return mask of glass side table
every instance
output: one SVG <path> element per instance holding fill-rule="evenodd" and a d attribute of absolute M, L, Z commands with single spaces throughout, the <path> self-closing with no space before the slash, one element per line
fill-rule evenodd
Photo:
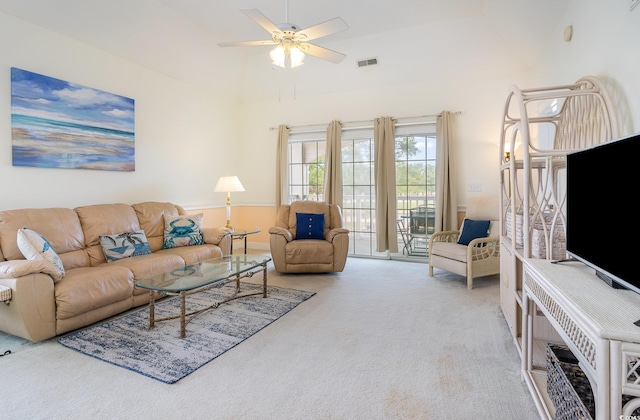
<path fill-rule="evenodd" d="M 233 242 L 237 240 L 244 240 L 244 254 L 248 253 L 247 252 L 247 236 L 253 234 L 259 233 L 261 232 L 260 228 L 256 227 L 251 229 L 240 229 L 234 228 L 234 229 L 231 235 L 232 239 L 231 244 L 231 254 L 233 254 Z"/>

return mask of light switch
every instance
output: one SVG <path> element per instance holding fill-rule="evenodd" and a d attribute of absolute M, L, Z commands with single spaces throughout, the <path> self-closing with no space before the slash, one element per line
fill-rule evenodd
<path fill-rule="evenodd" d="M 479 183 L 468 183 L 468 192 L 481 192 L 482 190 L 481 184 Z"/>

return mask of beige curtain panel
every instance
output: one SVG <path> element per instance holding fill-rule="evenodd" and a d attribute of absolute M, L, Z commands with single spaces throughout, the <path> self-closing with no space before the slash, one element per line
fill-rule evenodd
<path fill-rule="evenodd" d="M 289 128 L 285 125 L 279 125 L 277 145 L 276 168 L 276 210 L 283 204 L 289 204 L 288 194 L 288 152 Z"/>
<path fill-rule="evenodd" d="M 436 198 L 435 231 L 450 230 L 454 230 L 458 229 L 456 177 L 455 146 L 452 112 L 444 111 L 437 117 L 436 126 Z"/>
<path fill-rule="evenodd" d="M 395 151 L 395 123 L 391 117 L 381 117 L 374 120 L 374 145 L 375 149 L 374 166 L 374 171 L 376 187 L 376 251 L 381 252 L 388 250 L 392 253 L 398 253 L 396 218 L 396 206 Z"/>
<path fill-rule="evenodd" d="M 337 204 L 342 210 L 343 202 L 343 184 L 342 180 L 341 139 L 342 126 L 341 122 L 334 120 L 328 125 L 327 134 L 325 161 L 324 197 L 325 201 L 331 204 Z"/>

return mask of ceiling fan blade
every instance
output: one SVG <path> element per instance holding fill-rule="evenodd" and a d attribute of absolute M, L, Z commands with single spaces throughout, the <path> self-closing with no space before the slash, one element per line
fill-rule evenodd
<path fill-rule="evenodd" d="M 305 53 L 337 64 L 341 62 L 346 56 L 346 55 L 329 49 L 312 44 L 303 44 L 307 47 L 302 51 Z"/>
<path fill-rule="evenodd" d="M 268 32 L 271 34 L 282 32 L 276 25 L 257 9 L 240 9 L 244 14 L 254 21 Z"/>
<path fill-rule="evenodd" d="M 296 32 L 296 34 L 304 37 L 303 41 L 308 41 L 312 40 L 349 29 L 348 25 L 342 18 L 338 17 L 324 22 Z"/>
<path fill-rule="evenodd" d="M 217 44 L 221 47 L 233 47 L 250 46 L 273 45 L 277 43 L 272 40 L 259 40 L 257 41 L 239 41 L 221 42 Z"/>

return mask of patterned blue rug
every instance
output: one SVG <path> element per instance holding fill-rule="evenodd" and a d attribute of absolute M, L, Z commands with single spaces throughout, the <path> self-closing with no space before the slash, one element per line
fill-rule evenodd
<path fill-rule="evenodd" d="M 149 330 L 149 311 L 147 306 L 118 318 L 73 332 L 57 339 L 60 344 L 85 354 L 169 384 L 176 382 L 259 331 L 314 295 L 315 293 L 277 287 L 268 285 L 268 298 L 258 295 L 234 300 L 196 316 L 186 326 L 186 338 L 179 339 L 179 319 L 157 322 L 153 330 Z M 230 284 L 220 288 L 216 288 L 186 297 L 187 312 L 203 308 L 232 294 L 235 287 Z M 156 303 L 156 319 L 179 314 L 179 298 L 172 298 Z M 241 292 L 260 291 L 263 286 L 244 282 L 241 286 Z"/>

